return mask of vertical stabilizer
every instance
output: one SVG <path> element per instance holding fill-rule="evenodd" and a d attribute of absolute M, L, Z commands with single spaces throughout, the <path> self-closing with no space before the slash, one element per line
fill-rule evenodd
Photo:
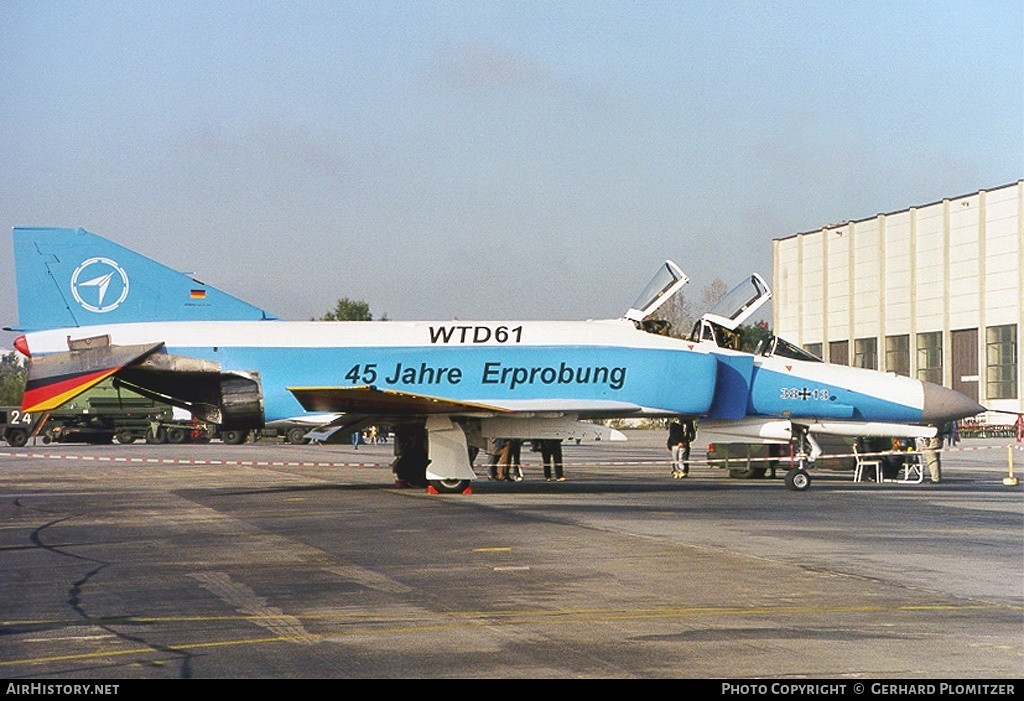
<path fill-rule="evenodd" d="M 254 320 L 275 318 L 262 310 L 104 238 L 81 229 L 39 228 L 15 228 L 13 234 L 18 299 L 19 329 L 29 331 L 53 328 L 147 321 Z"/>

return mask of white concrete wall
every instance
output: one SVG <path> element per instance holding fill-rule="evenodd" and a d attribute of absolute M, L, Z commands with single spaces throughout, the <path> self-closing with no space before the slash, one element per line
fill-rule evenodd
<path fill-rule="evenodd" d="M 985 329 L 990 326 L 1017 324 L 1019 365 L 1024 328 L 1024 180 L 1011 185 L 783 238 L 774 241 L 773 326 L 777 334 L 801 346 L 820 342 L 827 359 L 829 342 L 850 341 L 851 361 L 855 339 L 876 337 L 880 368 L 885 369 L 885 336 L 909 335 L 911 375 L 917 374 L 916 333 L 943 332 L 945 384 L 949 385 L 952 368 L 950 333 L 958 329 L 977 328 L 979 333 L 980 402 L 991 408 L 1016 412 L 1024 411 L 1024 374 L 1018 366 L 1018 399 L 988 401 L 985 396 Z"/>

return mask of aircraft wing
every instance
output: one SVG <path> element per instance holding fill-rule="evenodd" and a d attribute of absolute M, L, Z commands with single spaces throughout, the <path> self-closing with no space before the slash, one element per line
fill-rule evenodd
<path fill-rule="evenodd" d="M 415 415 L 422 416 L 439 414 L 469 416 L 483 416 L 528 414 L 535 415 L 570 414 L 582 417 L 617 415 L 626 416 L 642 412 L 643 407 L 630 402 L 559 399 L 555 400 L 488 400 L 484 402 L 473 402 L 379 388 L 371 385 L 338 387 L 288 387 L 306 411 L 356 413 L 370 415 Z"/>
<path fill-rule="evenodd" d="M 291 387 L 287 388 L 300 403 L 306 411 L 391 415 L 474 414 L 508 413 L 508 410 L 495 405 L 460 401 L 420 394 L 378 388 L 371 385 L 341 387 Z"/>
<path fill-rule="evenodd" d="M 379 421 L 389 422 L 418 417 L 427 417 L 430 422 L 439 421 L 448 422 L 450 417 L 472 417 L 482 419 L 479 432 L 484 437 L 543 438 L 625 441 L 625 435 L 599 424 L 582 422 L 576 419 L 590 415 L 629 414 L 640 412 L 642 407 L 627 402 L 566 400 L 533 400 L 472 402 L 378 388 L 370 385 L 342 387 L 289 387 L 290 391 L 307 411 L 342 412 L 339 417 L 308 434 L 312 439 L 329 442 L 342 433 Z"/>

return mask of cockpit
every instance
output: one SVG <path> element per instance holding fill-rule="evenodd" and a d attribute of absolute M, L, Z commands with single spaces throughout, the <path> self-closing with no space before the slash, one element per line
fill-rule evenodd
<path fill-rule="evenodd" d="M 771 290 L 761 276 L 755 273 L 727 293 L 707 312 L 696 323 L 690 335 L 691 341 L 710 341 L 721 347 L 740 351 L 740 338 L 739 327 L 750 318 L 772 298 Z M 639 327 L 651 333 L 668 335 L 671 325 L 666 319 L 654 316 L 655 312 L 660 308 L 690 280 L 673 261 L 666 261 L 656 272 L 653 278 L 625 315 Z M 773 334 L 759 342 L 754 354 L 766 357 L 778 356 L 813 362 L 823 362 L 821 358 Z"/>
<path fill-rule="evenodd" d="M 772 357 L 774 356 L 792 358 L 792 359 L 813 362 L 825 362 L 821 358 L 801 347 L 795 345 L 778 336 L 773 335 L 760 342 L 754 352 L 755 355 L 761 355 L 765 357 Z"/>

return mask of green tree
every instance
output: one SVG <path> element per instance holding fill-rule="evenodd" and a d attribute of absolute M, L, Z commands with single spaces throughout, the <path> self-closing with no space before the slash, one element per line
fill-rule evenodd
<path fill-rule="evenodd" d="M 0 356 L 0 405 L 16 406 L 21 404 L 27 377 L 27 371 L 17 354 L 13 351 Z"/>
<path fill-rule="evenodd" d="M 767 321 L 761 321 L 750 325 L 740 325 L 737 329 L 740 339 L 740 350 L 751 353 L 758 349 L 759 344 L 772 336 L 772 330 Z"/>
<path fill-rule="evenodd" d="M 369 303 L 363 300 L 353 300 L 347 297 L 338 299 L 334 309 L 329 311 L 321 317 L 321 321 L 373 321 L 373 316 L 371 312 Z M 387 320 L 386 313 L 380 320 Z"/>

